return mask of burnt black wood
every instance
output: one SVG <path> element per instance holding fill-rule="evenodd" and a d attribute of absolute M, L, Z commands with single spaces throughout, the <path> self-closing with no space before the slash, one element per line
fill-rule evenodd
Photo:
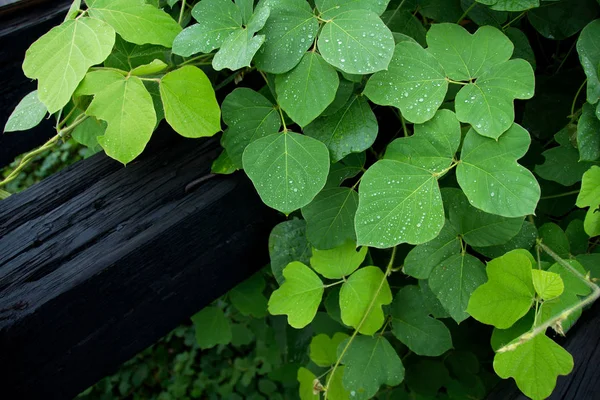
<path fill-rule="evenodd" d="M 263 205 L 248 179 L 242 174 L 215 177 L 209 174 L 210 164 L 219 152 L 218 140 L 173 139 L 175 144 L 166 146 L 162 137 L 169 134 L 162 126 L 155 134 L 150 151 L 126 167 L 100 154 L 74 165 L 25 191 L 0 202 L 0 371 L 1 398 L 30 400 L 68 399 L 117 369 L 120 364 L 151 344 L 196 312 L 268 262 L 267 241 L 270 230 L 278 220 L 277 214 Z"/>
<path fill-rule="evenodd" d="M 6 122 L 19 101 L 28 93 L 36 89 L 36 83 L 24 75 L 21 67 L 27 48 L 36 40 L 52 28 L 62 22 L 71 1 L 67 0 L 32 0 L 15 3 L 0 9 L 0 168 L 12 162 L 15 157 L 42 144 L 54 134 L 53 126 L 54 120 L 45 120 L 37 127 L 27 131 L 2 133 Z"/>

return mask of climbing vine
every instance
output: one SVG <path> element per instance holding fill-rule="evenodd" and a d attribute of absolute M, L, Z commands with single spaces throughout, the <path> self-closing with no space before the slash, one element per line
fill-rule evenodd
<path fill-rule="evenodd" d="M 0 184 L 7 185 L 36 154 L 70 137 L 127 165 L 141 154 L 162 119 L 183 137 L 196 138 L 221 134 L 223 151 L 213 165 L 213 172 L 227 174 L 243 169 L 263 202 L 287 217 L 270 234 L 271 269 L 277 286 L 270 296 L 267 310 L 273 315 L 285 315 L 292 329 L 309 329 L 320 313 L 337 328 L 316 334 L 305 349 L 310 358 L 296 369 L 301 399 L 434 398 L 484 398 L 499 378 L 513 378 L 523 394 L 541 400 L 552 393 L 558 376 L 571 373 L 574 358 L 553 339 L 568 332 L 586 307 L 600 296 L 596 281 L 600 276 L 600 23 L 597 0 L 259 0 L 144 1 L 140 0 L 75 0 L 64 22 L 33 43 L 22 64 L 25 75 L 38 81 L 38 89 L 24 97 L 6 124 L 5 132 L 33 128 L 48 114 L 55 118 L 57 135 L 29 155 Z M 470 327 L 478 325 L 484 348 L 465 342 Z M 208 309 L 195 320 L 214 323 L 217 309 Z M 262 285 L 253 295 L 262 297 Z M 493 350 L 493 363 L 485 354 Z"/>

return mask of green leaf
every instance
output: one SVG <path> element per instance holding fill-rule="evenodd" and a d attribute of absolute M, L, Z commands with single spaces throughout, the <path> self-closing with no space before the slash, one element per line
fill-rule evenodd
<path fill-rule="evenodd" d="M 256 140 L 246 147 L 243 156 L 243 165 L 247 174 L 254 184 L 263 202 L 269 206 L 287 214 L 310 203 L 321 190 L 325 184 L 330 165 L 328 150 L 324 144 L 310 137 L 291 132 L 278 133 Z"/>
<path fill-rule="evenodd" d="M 454 225 L 447 220 L 438 236 L 430 241 L 415 247 L 408 253 L 405 259 L 403 270 L 406 274 L 419 279 L 428 279 L 433 269 L 445 262 L 450 257 L 459 253 L 461 247 L 459 237 Z"/>
<path fill-rule="evenodd" d="M 406 377 L 406 384 L 411 391 L 426 398 L 429 397 L 437 397 L 438 392 L 442 387 L 447 386 L 450 380 L 449 371 L 441 361 L 426 358 L 418 360 L 418 361 L 407 366 Z"/>
<path fill-rule="evenodd" d="M 191 319 L 195 327 L 196 337 L 197 342 L 201 349 L 206 349 L 211 348 L 219 344 L 226 345 L 230 343 L 232 338 L 231 323 L 225 316 L 222 310 L 216 307 L 210 306 L 211 307 L 206 307 L 191 317 Z"/>
<path fill-rule="evenodd" d="M 565 186 L 570 186 L 580 181 L 585 171 L 589 169 L 593 164 L 589 162 L 579 162 L 580 155 L 577 149 L 568 143 L 547 150 L 542 153 L 545 159 L 544 163 L 535 167 L 535 171 L 541 178 L 557 182 Z M 556 139 L 560 132 L 555 135 Z M 565 133 L 565 130 L 560 131 Z"/>
<path fill-rule="evenodd" d="M 88 10 L 90 16 L 104 21 L 114 28 L 117 33 L 129 42 L 137 44 L 155 44 L 164 46 L 170 48 L 175 38 L 181 30 L 181 26 L 165 12 L 145 3 L 139 0 L 95 0 Z"/>
<path fill-rule="evenodd" d="M 256 13 L 262 7 L 268 7 L 270 11 L 270 16 L 261 32 L 266 38 L 265 42 L 255 57 L 254 61 L 258 69 L 269 73 L 280 74 L 288 71 L 295 67 L 312 44 L 319 27 L 318 21 L 309 4 L 304 0 L 261 0 L 256 8 Z"/>
<path fill-rule="evenodd" d="M 345 79 L 340 79 L 339 84 L 335 97 L 333 101 L 323 112 L 320 116 L 328 116 L 332 115 L 336 113 L 343 107 L 347 104 L 354 91 L 355 87 L 355 83 Z"/>
<path fill-rule="evenodd" d="M 279 103 L 293 121 L 301 126 L 305 126 L 319 116 L 327 107 L 334 100 L 339 83 L 338 75 L 334 68 L 327 64 L 320 55 L 314 52 L 307 52 L 296 67 L 289 72 L 276 76 L 276 90 Z"/>
<path fill-rule="evenodd" d="M 87 147 L 93 152 L 97 152 L 103 149 L 98 142 L 98 137 L 104 135 L 107 125 L 104 121 L 100 121 L 95 118 L 91 117 L 85 120 L 80 124 L 76 126 L 71 135 L 74 140 Z"/>
<path fill-rule="evenodd" d="M 168 67 L 168 65 L 159 59 L 155 59 L 150 63 L 133 68 L 130 73 L 135 76 L 153 75 L 157 74 L 162 71 Z"/>
<path fill-rule="evenodd" d="M 301 329 L 310 323 L 314 318 L 323 295 L 324 287 L 322 282 L 318 276 L 308 267 L 300 262 L 294 261 L 287 265 L 283 271 L 285 282 L 276 290 L 272 294 L 269 300 L 268 305 L 269 312 L 274 315 L 288 315 L 288 324 L 297 329 Z"/>
<path fill-rule="evenodd" d="M 358 336 L 354 339 L 342 360 L 345 366 L 343 381 L 344 388 L 354 394 L 353 398 L 362 400 L 370 398 L 374 396 L 382 385 L 393 386 L 399 385 L 404 380 L 404 367 L 401 360 L 394 349 L 386 339 L 381 335 L 377 335 L 373 337 L 363 336 Z M 343 342 L 338 349 L 338 357 L 341 349 L 348 342 Z"/>
<path fill-rule="evenodd" d="M 135 68 L 152 62 L 153 60 L 158 59 L 164 62 L 168 62 L 167 54 L 169 50 L 164 47 L 155 45 L 136 45 L 125 41 L 121 37 L 117 36 L 114 48 L 112 52 L 104 62 L 104 66 L 107 67 L 120 69 L 124 71 L 129 71 Z"/>
<path fill-rule="evenodd" d="M 194 138 L 213 135 L 221 130 L 220 119 L 220 110 L 216 100 L 215 93 L 210 81 L 201 69 L 193 66 L 184 66 L 167 74 L 160 80 L 160 92 L 166 120 L 176 132 L 185 137 Z"/>
<path fill-rule="evenodd" d="M 600 158 L 600 122 L 595 113 L 595 107 L 588 103 L 584 103 L 582 114 L 577 125 L 577 140 L 579 151 L 580 161 L 594 161 Z"/>
<path fill-rule="evenodd" d="M 467 13 L 467 17 L 478 25 L 481 26 L 489 25 L 500 29 L 508 19 L 508 13 L 503 11 L 497 11 L 478 3 L 474 0 L 461 0 L 460 2 L 463 10 Z"/>
<path fill-rule="evenodd" d="M 326 61 L 342 71 L 352 74 L 370 74 L 387 68 L 394 51 L 394 39 L 391 32 L 374 12 L 366 10 L 349 10 L 336 15 L 325 23 L 322 29 L 317 42 L 319 51 Z"/>
<path fill-rule="evenodd" d="M 489 262 L 487 268 L 488 282 L 477 288 L 472 295 L 468 305 L 467 312 L 480 322 L 504 329 L 508 328 L 527 313 L 532 306 L 535 294 L 531 275 L 532 265 L 528 257 L 518 251 L 513 251 Z"/>
<path fill-rule="evenodd" d="M 302 214 L 307 223 L 307 237 L 310 243 L 316 248 L 325 250 L 334 248 L 343 244 L 348 241 L 356 242 L 356 237 L 354 223 L 355 216 L 358 205 L 358 195 L 353 189 L 345 187 L 334 187 L 325 189 L 318 194 L 311 203 L 302 208 Z"/>
<path fill-rule="evenodd" d="M 531 309 L 524 317 L 520 319 L 508 329 L 502 329 L 494 328 L 492 334 L 490 341 L 493 350 L 495 351 L 507 345 L 515 339 L 525 333 L 531 330 L 534 324 L 535 314 L 535 310 Z"/>
<path fill-rule="evenodd" d="M 446 326 L 442 322 L 430 317 L 428 311 L 425 307 L 421 292 L 417 286 L 412 285 L 403 287 L 396 295 L 392 304 L 391 312 L 392 318 L 392 332 L 402 343 L 406 344 L 411 351 L 418 355 L 435 357 L 441 355 L 453 347 L 450 332 Z"/>
<path fill-rule="evenodd" d="M 511 239 L 507 242 L 501 245 L 484 247 L 475 247 L 474 250 L 483 255 L 489 258 L 494 258 L 499 257 L 510 251 L 518 249 L 529 249 L 534 245 L 538 235 L 537 229 L 534 224 L 526 220 L 524 220 L 520 231 Z"/>
<path fill-rule="evenodd" d="M 331 339 L 327 334 L 320 334 L 312 338 L 310 345 L 310 359 L 316 364 L 321 367 L 329 367 L 336 363 L 337 359 L 337 351 L 338 345 L 349 337 L 347 334 L 340 332 L 336 332 Z"/>
<path fill-rule="evenodd" d="M 271 269 L 275 278 L 280 285 L 284 282 L 282 272 L 285 267 L 293 261 L 297 261 L 308 264 L 312 254 L 310 245 L 306 237 L 306 221 L 299 219 L 294 219 L 282 222 L 275 226 L 271 232 L 268 245 L 271 263 Z"/>
<path fill-rule="evenodd" d="M 81 6 L 81 0 L 74 0 L 71 5 L 65 17 L 65 21 L 75 19 L 79 13 Z"/>
<path fill-rule="evenodd" d="M 103 61 L 108 57 L 115 41 L 115 34 L 113 29 L 107 24 L 96 19 L 83 17 L 76 20 L 69 20 L 51 30 L 31 45 L 27 51 L 23 65 L 23 70 L 26 76 L 33 79 L 38 79 L 38 98 L 46 106 L 51 115 L 65 106 L 78 85 L 84 77 L 90 67 Z"/>
<path fill-rule="evenodd" d="M 141 153 L 150 139 L 156 123 L 156 116 L 151 95 L 138 77 L 131 77 L 114 82 L 96 94 L 85 114 L 94 116 L 107 122 L 108 126 L 104 135 L 98 137 L 98 141 L 109 156 L 125 164 L 129 163 Z"/>
<path fill-rule="evenodd" d="M 560 226 L 554 223 L 544 223 L 539 229 L 538 234 L 545 244 L 562 258 L 566 259 L 570 258 L 570 245 L 567 236 Z M 552 257 L 542 251 L 542 260 L 549 261 L 555 261 Z"/>
<path fill-rule="evenodd" d="M 354 243 L 349 241 L 343 245 L 329 250 L 323 250 L 313 249 L 313 255 L 310 260 L 311 266 L 320 274 L 329 279 L 340 279 L 351 274 L 361 265 L 365 258 L 367 253 L 367 247 L 361 247 L 357 252 Z"/>
<path fill-rule="evenodd" d="M 418 44 L 409 42 L 402 42 L 395 46 L 394 54 L 387 70 L 376 73 L 368 81 L 364 93 L 370 100 L 379 105 L 391 105 L 400 109 L 404 118 L 413 123 L 423 123 L 432 118 L 444 100 L 448 87 L 443 68 L 435 58 Z"/>
<path fill-rule="evenodd" d="M 297 374 L 297 379 L 299 383 L 299 395 L 301 400 L 319 400 L 320 397 L 319 392 L 315 392 L 314 388 L 315 380 L 317 380 L 316 376 L 309 370 L 303 367 L 299 367 Z"/>
<path fill-rule="evenodd" d="M 235 3 L 239 9 L 241 14 L 244 25 L 247 25 L 252 16 L 254 5 L 254 0 L 234 0 Z"/>
<path fill-rule="evenodd" d="M 532 173 L 516 162 L 526 153 L 530 143 L 529 133 L 519 125 L 515 124 L 497 140 L 483 137 L 477 134 L 474 130 L 470 130 L 465 137 L 461 153 L 461 160 L 457 167 L 456 174 L 458 182 L 472 205 L 486 212 L 507 217 L 515 217 L 533 214 L 540 197 L 540 188 Z"/>
<path fill-rule="evenodd" d="M 363 170 L 366 159 L 365 151 L 361 153 L 352 153 L 347 156 L 338 162 L 331 165 L 326 185 L 326 188 L 338 186 L 347 179 L 352 178 L 359 174 Z"/>
<path fill-rule="evenodd" d="M 438 22 L 451 22 L 455 23 L 462 17 L 463 13 L 460 0 L 417 0 L 418 8 L 420 14 L 427 18 L 432 19 Z"/>
<path fill-rule="evenodd" d="M 477 2 L 484 4 L 489 5 L 491 9 L 495 10 L 504 11 L 523 11 L 539 7 L 541 2 L 538 0 L 477 0 Z"/>
<path fill-rule="evenodd" d="M 532 273 L 533 284 L 536 292 L 543 300 L 549 300 L 560 296 L 564 290 L 564 285 L 562 279 L 559 274 L 533 268 Z"/>
<path fill-rule="evenodd" d="M 382 270 L 377 267 L 371 266 L 362 268 L 351 275 L 343 284 L 340 291 L 340 300 L 341 316 L 343 323 L 356 329 L 364 317 L 364 323 L 360 326 L 359 333 L 367 335 L 371 335 L 381 328 L 385 320 L 383 311 L 381 307 L 392 302 L 392 295 L 387 281 Z M 368 308 L 375 297 L 375 301 L 367 316 Z"/>
<path fill-rule="evenodd" d="M 15 108 L 9 117 L 4 128 L 4 132 L 22 131 L 30 129 L 38 125 L 43 119 L 47 112 L 47 108 L 39 99 L 37 90 L 35 90 L 26 95 Z"/>
<path fill-rule="evenodd" d="M 545 4 L 544 6 L 531 10 L 527 14 L 530 23 L 541 35 L 549 39 L 561 40 L 571 36 L 578 32 L 598 15 L 598 3 L 593 0 L 563 0 Z"/>
<path fill-rule="evenodd" d="M 87 73 L 73 94 L 74 98 L 85 95 L 93 95 L 98 93 L 111 84 L 120 81 L 124 80 L 124 75 L 114 70 L 95 70 Z"/>
<path fill-rule="evenodd" d="M 223 175 L 231 174 L 239 169 L 237 167 L 233 162 L 229 156 L 225 148 L 218 157 L 213 162 L 211 166 L 211 173 L 218 174 L 225 174 Z"/>
<path fill-rule="evenodd" d="M 320 17 L 324 19 L 329 19 L 349 10 L 367 10 L 372 11 L 379 15 L 380 15 L 385 11 L 390 0 L 316 0 L 315 5 L 320 13 Z"/>
<path fill-rule="evenodd" d="M 586 26 L 581 33 L 577 41 L 577 50 L 581 64 L 587 77 L 587 101 L 592 104 L 597 103 L 600 98 L 600 71 L 597 69 L 600 64 L 600 20 L 595 20 Z"/>
<path fill-rule="evenodd" d="M 327 388 L 328 398 L 332 400 L 351 400 L 351 394 L 344 388 L 343 383 L 343 378 L 346 366 L 338 366 L 333 377 L 331 375 L 331 371 L 327 376 L 327 381 L 329 383 Z"/>
<path fill-rule="evenodd" d="M 270 101 L 260 94 L 248 88 L 237 88 L 228 94 L 222 104 L 223 121 L 228 125 L 228 129 L 224 133 L 222 139 L 222 143 L 237 168 L 242 168 L 242 156 L 244 151 L 248 144 L 258 139 L 278 132 L 281 126 L 281 121 L 276 109 Z"/>
<path fill-rule="evenodd" d="M 232 305 L 242 314 L 252 316 L 256 318 L 264 318 L 267 314 L 267 298 L 263 295 L 263 291 L 265 288 L 265 280 L 259 272 L 230 290 L 228 295 Z"/>
<path fill-rule="evenodd" d="M 514 49 L 512 57 L 514 59 L 523 59 L 527 61 L 531 64 L 533 69 L 535 70 L 537 65 L 535 55 L 527 37 L 524 32 L 518 29 L 513 27 L 509 27 L 503 33 L 510 39 L 514 46 Z"/>
<path fill-rule="evenodd" d="M 569 223 L 565 232 L 569 241 L 570 247 L 570 253 L 573 255 L 578 255 L 582 254 L 587 253 L 589 242 L 588 243 L 589 238 L 584 228 L 584 223 L 582 219 L 574 219 Z"/>
<path fill-rule="evenodd" d="M 423 299 L 423 303 L 424 305 L 432 316 L 438 319 L 441 318 L 450 318 L 450 315 L 447 310 L 443 307 L 438 299 L 429 287 L 427 279 L 419 279 L 419 285 Z"/>
<path fill-rule="evenodd" d="M 576 205 L 581 208 L 588 207 L 596 207 L 600 202 L 600 166 L 593 166 L 583 174 L 582 185 L 577 200 Z"/>
<path fill-rule="evenodd" d="M 503 380 L 513 376 L 521 392 L 534 399 L 546 399 L 552 392 L 556 383 L 557 375 L 568 375 L 573 368 L 573 358 L 569 353 L 542 333 L 525 342 L 512 351 L 495 354 L 493 365 L 495 371 Z"/>
<path fill-rule="evenodd" d="M 470 312 L 466 311 L 470 299 L 476 289 L 486 282 L 485 269 L 483 264 L 476 258 L 468 254 L 459 253 L 452 256 L 440 263 L 431 273 L 429 277 L 429 287 L 439 300 L 442 305 L 449 313 L 452 318 L 459 323 L 468 318 Z"/>
<path fill-rule="evenodd" d="M 342 159 L 349 154 L 361 152 L 372 146 L 377 136 L 378 130 L 378 125 L 376 117 L 366 99 L 362 96 L 354 95 L 335 113 L 327 116 L 323 116 L 318 118 L 304 128 L 304 134 L 315 138 L 326 144 L 329 149 L 332 161 L 336 162 Z"/>
<path fill-rule="evenodd" d="M 397 10 L 386 11 L 381 17 L 384 22 L 393 33 L 397 43 L 398 43 L 397 34 L 403 34 L 413 39 L 422 46 L 426 46 L 426 30 L 418 18 L 410 12 L 406 10 Z"/>
<path fill-rule="evenodd" d="M 219 48 L 228 37 L 241 28 L 243 22 L 240 10 L 231 0 L 202 0 L 193 7 L 192 15 L 198 23 L 188 27 L 178 34 L 173 43 L 173 53 L 186 57 L 190 56 L 197 53 L 209 53 L 213 50 Z"/>

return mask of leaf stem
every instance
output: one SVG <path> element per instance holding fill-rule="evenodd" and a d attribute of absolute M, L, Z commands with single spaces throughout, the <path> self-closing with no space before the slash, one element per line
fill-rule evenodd
<path fill-rule="evenodd" d="M 93 67 L 89 69 L 92 71 L 99 71 L 104 70 L 113 71 L 118 73 L 124 76 L 128 76 L 129 74 L 129 72 L 117 68 L 109 67 Z"/>
<path fill-rule="evenodd" d="M 575 47 L 577 43 L 577 41 L 573 41 L 573 43 L 565 56 L 559 65 L 556 71 L 555 70 L 555 74 L 559 74 L 558 73 L 561 69 Z M 558 43 L 560 43 L 559 41 Z"/>
<path fill-rule="evenodd" d="M 559 194 L 546 196 L 541 197 L 540 200 L 550 199 L 563 197 L 575 194 L 577 194 L 581 191 L 579 190 L 576 190 L 572 191 Z"/>
<path fill-rule="evenodd" d="M 404 136 L 404 137 L 408 137 L 409 136 L 406 124 L 405 118 L 400 113 L 400 117 L 402 125 Z"/>
<path fill-rule="evenodd" d="M 572 103 L 570 117 L 573 118 L 575 111 L 576 102 L 583 88 L 587 82 L 587 78 L 586 78 L 581 85 L 576 93 Z"/>
<path fill-rule="evenodd" d="M 512 25 L 512 23 L 516 22 L 518 20 L 526 14 L 527 10 L 522 12 L 506 24 L 503 26 L 502 27 L 503 32 L 505 30 Z"/>
<path fill-rule="evenodd" d="M 469 83 L 462 82 L 453 80 L 447 77 L 446 76 L 445 80 L 450 83 L 457 84 L 465 86 L 469 84 Z"/>
<path fill-rule="evenodd" d="M 211 53 L 208 54 L 202 54 L 191 58 L 183 62 L 178 66 L 182 66 L 187 65 L 193 63 L 195 63 L 197 61 L 203 61 L 201 62 L 207 61 L 213 57 L 215 56 Z"/>
<path fill-rule="evenodd" d="M 338 281 L 337 281 L 333 283 L 325 285 L 323 285 L 324 288 L 328 288 L 334 286 L 335 286 L 344 282 L 346 281 L 343 279 Z"/>
<path fill-rule="evenodd" d="M 385 22 L 386 25 L 388 25 L 393 18 L 394 18 L 397 13 L 402 7 L 404 4 L 406 0 L 402 0 L 398 6 L 396 8 L 389 16 Z"/>
<path fill-rule="evenodd" d="M 334 375 L 336 370 L 355 337 L 358 335 L 359 331 L 369 315 L 382 288 L 387 278 L 391 273 L 396 254 L 397 247 L 393 247 L 391 256 L 383 278 L 380 283 L 363 317 L 355 329 L 352 335 L 344 347 L 332 369 L 330 376 L 326 383 L 325 387 L 326 389 L 325 393 L 324 400 L 327 400 L 328 396 L 328 388 Z"/>
<path fill-rule="evenodd" d="M 283 127 L 283 131 L 286 132 L 287 132 L 287 127 L 285 122 L 285 118 L 284 118 L 282 109 L 280 105 L 278 103 L 277 108 L 277 109 L 280 115 L 281 120 Z"/>
<path fill-rule="evenodd" d="M 464 12 L 459 19 L 458 18 L 457 24 L 460 24 L 463 19 L 467 16 L 469 12 L 471 12 L 473 8 L 477 5 L 477 2 L 475 0 Z"/>
<path fill-rule="evenodd" d="M 178 21 L 178 24 L 181 25 L 183 18 L 184 11 L 186 6 L 186 0 L 182 0 L 181 8 Z"/>

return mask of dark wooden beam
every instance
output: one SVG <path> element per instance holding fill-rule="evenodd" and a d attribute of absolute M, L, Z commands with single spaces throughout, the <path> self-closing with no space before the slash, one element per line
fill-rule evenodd
<path fill-rule="evenodd" d="M 217 140 L 161 140 L 170 135 L 168 128 L 159 128 L 147 152 L 138 160 L 125 167 L 103 155 L 98 155 L 78 163 L 23 192 L 0 202 L 0 363 L 3 399 L 69 399 L 101 378 L 115 371 L 120 364 L 153 343 L 194 313 L 268 263 L 267 243 L 269 231 L 280 217 L 262 204 L 249 180 L 241 173 L 228 176 L 209 175 L 211 162 L 220 151 Z"/>

